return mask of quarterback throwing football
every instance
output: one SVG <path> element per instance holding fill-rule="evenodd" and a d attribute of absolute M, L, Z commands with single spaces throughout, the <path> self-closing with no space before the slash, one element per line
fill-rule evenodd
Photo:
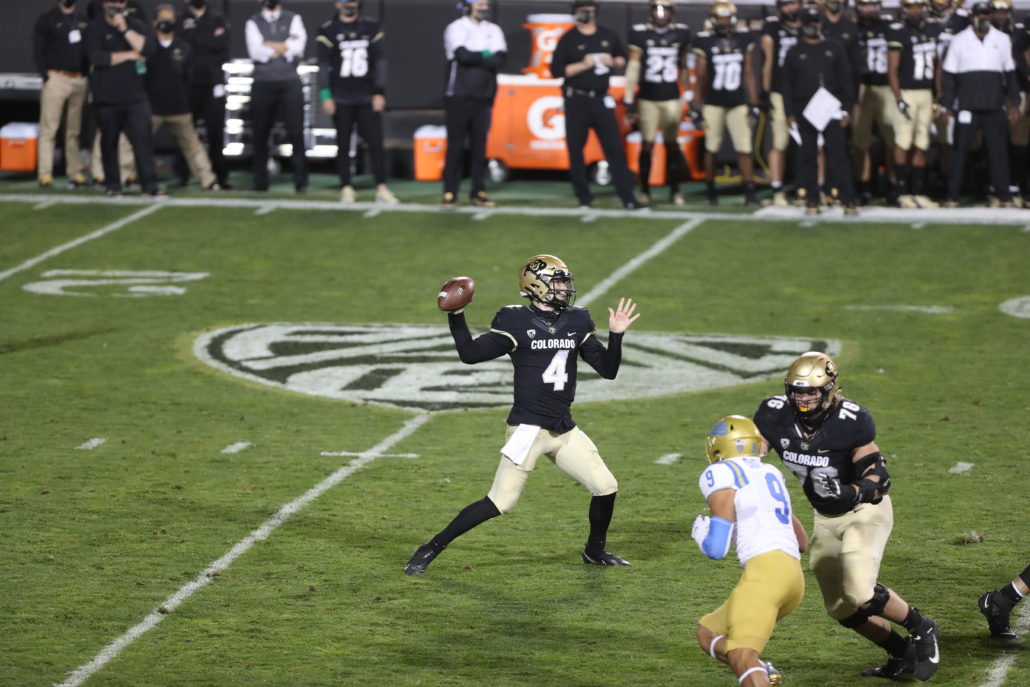
<path fill-rule="evenodd" d="M 541 455 L 549 457 L 556 466 L 590 491 L 589 534 L 582 556 L 584 563 L 603 566 L 630 566 L 627 561 L 605 550 L 607 531 L 611 521 L 618 484 L 588 436 L 577 427 L 570 413 L 576 390 L 577 358 L 581 357 L 605 379 L 614 379 L 620 367 L 622 335 L 640 315 L 632 299 L 620 299 L 617 309 L 610 309 L 608 348 L 598 340 L 590 313 L 586 309 L 574 307 L 573 275 L 563 261 L 552 255 L 536 255 L 523 264 L 519 273 L 520 293 L 530 301 L 528 305 L 509 305 L 496 312 L 490 331 L 473 340 L 460 307 L 448 313 L 450 329 L 461 361 L 470 365 L 509 355 L 514 366 L 514 402 L 507 420 L 507 437 L 491 489 L 484 498 L 467 506 L 440 532 L 414 552 L 404 571 L 409 575 L 418 575 L 456 538 L 476 526 L 514 508 L 529 475 Z"/>

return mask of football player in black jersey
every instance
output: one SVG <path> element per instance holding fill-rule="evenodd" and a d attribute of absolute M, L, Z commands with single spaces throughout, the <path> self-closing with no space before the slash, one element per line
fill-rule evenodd
<path fill-rule="evenodd" d="M 630 566 L 626 560 L 605 550 L 607 531 L 612 516 L 618 484 L 588 436 L 576 426 L 571 414 L 577 382 L 577 357 L 581 357 L 605 379 L 614 379 L 620 367 L 622 335 L 640 315 L 632 299 L 620 299 L 617 309 L 609 308 L 609 336 L 607 348 L 599 341 L 591 315 L 586 309 L 574 307 L 573 275 L 564 262 L 553 255 L 535 255 L 522 265 L 519 274 L 520 293 L 530 301 L 527 305 L 509 305 L 496 312 L 489 332 L 472 339 L 461 308 L 447 317 L 460 359 L 469 365 L 509 355 L 514 368 L 514 402 L 507 419 L 507 437 L 491 489 L 484 498 L 467 506 L 440 532 L 414 552 L 404 571 L 409 575 L 420 574 L 452 540 L 481 523 L 514 508 L 529 475 L 541 455 L 547 455 L 557 467 L 589 490 L 592 495 L 588 510 L 589 534 L 581 559 L 587 564 L 603 566 Z"/>
<path fill-rule="evenodd" d="M 787 150 L 790 141 L 782 94 L 782 70 L 786 54 L 799 40 L 798 10 L 800 6 L 798 0 L 776 0 L 778 15 L 765 18 L 759 45 L 762 51 L 762 90 L 761 99 L 763 107 L 771 110 L 772 146 L 768 153 L 769 170 L 773 195 L 772 203 L 777 206 L 787 206 L 788 202 L 783 187 Z"/>
<path fill-rule="evenodd" d="M 774 448 L 784 465 L 797 476 L 815 512 L 809 564 L 819 583 L 827 613 L 841 624 L 887 650 L 888 660 L 884 665 L 864 671 L 863 676 L 894 678 L 909 673 L 924 681 L 935 673 L 940 659 L 937 622 L 907 604 L 896 592 L 877 582 L 882 556 L 893 525 L 890 476 L 875 440 L 876 428 L 869 410 L 841 395 L 836 364 L 824 353 L 808 352 L 796 358 L 785 375 L 785 394 L 764 399 L 757 409 L 754 419 L 766 442 L 762 449 Z M 901 624 L 912 636 L 906 639 L 891 627 L 891 622 Z"/>
<path fill-rule="evenodd" d="M 936 81 L 940 78 L 937 54 L 937 38 L 943 27 L 939 22 L 926 19 L 927 0 L 902 0 L 902 21 L 891 25 L 888 35 L 888 81 L 900 115 L 896 120 L 894 157 L 898 204 L 902 208 L 935 208 L 940 206 L 925 194 L 926 163 L 930 140 L 930 129 L 934 115 L 934 90 Z"/>
<path fill-rule="evenodd" d="M 693 50 L 697 57 L 696 69 L 698 84 L 694 104 L 703 114 L 705 137 L 704 167 L 706 176 L 706 196 L 710 205 L 719 203 L 715 188 L 715 158 L 721 148 L 724 130 L 728 130 L 737 156 L 738 165 L 745 188 L 745 205 L 758 205 L 754 194 L 753 171 L 753 149 L 750 120 L 756 118 L 758 90 L 753 68 L 754 38 L 749 30 L 737 28 L 737 8 L 728 0 L 716 0 L 710 8 L 709 17 L 713 29 L 698 34 Z"/>
<path fill-rule="evenodd" d="M 385 106 L 386 59 L 384 35 L 377 22 L 360 16 L 360 2 L 356 0 L 336 0 L 337 15 L 321 25 L 317 39 L 319 70 L 318 78 L 323 111 L 332 118 L 336 128 L 337 153 L 336 165 L 341 187 L 340 198 L 343 203 L 355 203 L 356 194 L 351 182 L 350 142 L 353 126 L 369 148 L 377 202 L 394 205 L 399 202 L 386 185 L 386 162 L 382 116 Z"/>
<path fill-rule="evenodd" d="M 650 4 L 650 21 L 645 24 L 637 24 L 632 27 L 628 38 L 629 50 L 626 68 L 624 101 L 629 113 L 635 108 L 642 142 L 639 158 L 640 200 L 645 205 L 651 205 L 649 181 L 653 148 L 657 132 L 661 131 L 666 152 L 666 175 L 670 202 L 681 206 L 686 202 L 679 190 L 680 174 L 686 163 L 678 143 L 679 127 L 682 116 L 680 85 L 685 67 L 685 55 L 692 38 L 686 24 L 674 22 L 674 5 L 672 0 L 653 0 Z"/>
<path fill-rule="evenodd" d="M 872 202 L 872 188 L 873 166 L 869 153 L 874 123 L 878 129 L 888 152 L 885 160 L 889 173 L 893 166 L 893 158 L 889 153 L 894 147 L 894 123 L 899 115 L 894 97 L 888 85 L 888 56 L 887 35 L 892 21 L 889 15 L 881 14 L 881 0 L 860 0 L 857 4 L 857 21 L 860 33 L 859 39 L 865 61 L 859 105 L 854 124 L 852 142 L 854 149 L 854 171 L 863 205 Z"/>

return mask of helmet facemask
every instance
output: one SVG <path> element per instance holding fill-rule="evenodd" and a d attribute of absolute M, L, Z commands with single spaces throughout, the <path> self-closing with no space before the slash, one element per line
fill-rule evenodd
<path fill-rule="evenodd" d="M 652 2 L 650 6 L 650 16 L 652 24 L 657 27 L 662 28 L 666 27 L 672 22 L 673 16 L 673 6 L 671 2 Z"/>
<path fill-rule="evenodd" d="M 763 438 L 754 422 L 746 417 L 738 415 L 730 415 L 720 419 L 713 428 L 706 439 L 706 455 L 710 463 L 737 457 L 760 457 L 763 442 Z"/>
<path fill-rule="evenodd" d="M 811 425 L 817 422 L 840 398 L 840 391 L 837 381 L 838 374 L 835 364 L 828 356 L 817 352 L 808 352 L 796 359 L 788 371 L 784 381 L 787 400 L 798 416 L 807 424 Z M 805 396 L 803 400 L 798 398 L 798 394 Z"/>

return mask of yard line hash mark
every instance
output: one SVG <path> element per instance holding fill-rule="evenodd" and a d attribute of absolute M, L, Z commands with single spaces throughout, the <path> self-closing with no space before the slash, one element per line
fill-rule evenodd
<path fill-rule="evenodd" d="M 949 473 L 958 474 L 965 473 L 969 471 L 974 467 L 974 463 L 959 461 L 952 467 L 948 469 Z"/>
<path fill-rule="evenodd" d="M 655 464 L 664 465 L 670 465 L 678 461 L 682 457 L 683 453 L 669 453 L 671 454 L 666 454 L 655 460 Z"/>
<path fill-rule="evenodd" d="M 88 440 L 75 448 L 78 450 L 91 450 L 96 448 L 106 443 L 108 439 L 101 437 L 93 438 Z"/>
<path fill-rule="evenodd" d="M 1008 672 L 1018 657 L 1019 652 L 1014 649 L 1000 655 L 991 665 L 987 674 L 987 680 L 980 685 L 980 687 L 1001 687 L 1004 683 Z M 1018 611 L 1013 628 L 1018 637 L 1024 637 L 1030 628 L 1030 604 L 1024 602 L 1017 607 Z"/>
<path fill-rule="evenodd" d="M 51 249 L 12 268 L 0 273 L 0 281 L 20 272 L 27 270 L 48 259 L 90 241 L 117 230 L 160 209 L 164 205 L 151 202 L 147 206 L 128 216 L 114 222 L 93 232 Z"/>
<path fill-rule="evenodd" d="M 250 442 L 237 442 L 228 446 L 221 451 L 221 453 L 226 454 L 233 454 L 238 453 L 252 445 Z M 358 453 L 353 455 L 359 455 Z"/>
<path fill-rule="evenodd" d="M 156 625 L 191 596 L 209 583 L 216 574 L 225 570 L 257 542 L 265 539 L 291 516 L 354 473 L 383 455 L 387 450 L 413 433 L 431 418 L 429 414 L 421 413 L 409 418 L 400 429 L 334 473 L 293 501 L 281 507 L 278 512 L 234 546 L 223 556 L 211 564 L 194 579 L 170 596 L 140 622 L 102 649 L 94 658 L 71 673 L 67 679 L 56 687 L 76 687 L 82 684 L 92 675 L 117 656 L 130 644 Z"/>

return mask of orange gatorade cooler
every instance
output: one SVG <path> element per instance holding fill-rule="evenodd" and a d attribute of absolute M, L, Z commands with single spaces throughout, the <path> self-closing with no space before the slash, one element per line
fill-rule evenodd
<path fill-rule="evenodd" d="M 561 36 L 575 25 L 574 16 L 567 14 L 533 14 L 527 16 L 526 23 L 522 26 L 532 33 L 532 54 L 529 66 L 522 69 L 523 73 L 532 74 L 540 78 L 551 78 L 550 69 L 553 53 Z"/>
<path fill-rule="evenodd" d="M 414 157 L 415 179 L 419 181 L 435 181 L 442 180 L 447 146 L 446 128 L 442 126 L 422 125 L 414 132 Z"/>
<path fill-rule="evenodd" d="M 38 123 L 11 122 L 0 127 L 0 170 L 9 171 L 26 171 L 30 172 L 36 170 L 39 127 Z"/>

